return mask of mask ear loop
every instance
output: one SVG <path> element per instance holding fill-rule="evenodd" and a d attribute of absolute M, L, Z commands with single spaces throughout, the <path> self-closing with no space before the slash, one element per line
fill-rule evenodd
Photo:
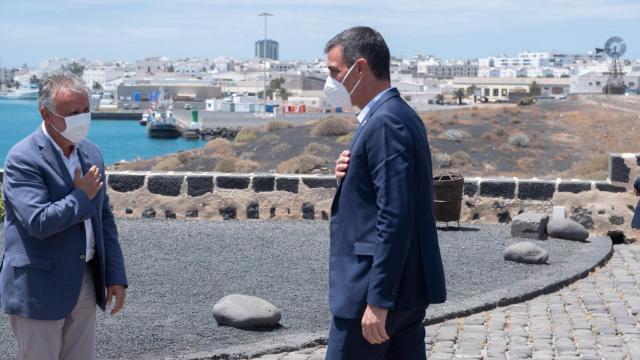
<path fill-rule="evenodd" d="M 49 122 L 49 125 L 51 125 L 53 129 L 61 135 L 62 135 L 62 132 L 58 129 L 57 128 L 52 122 Z M 47 112 L 48 111 L 53 114 L 63 119 L 65 119 L 65 124 L 66 126 L 66 121 L 65 117 L 62 116 L 58 114 L 47 108 Z"/>
<path fill-rule="evenodd" d="M 357 60 L 351 67 L 341 82 L 341 83 L 344 87 L 344 82 L 351 72 L 355 67 L 357 64 Z M 358 79 L 357 83 L 355 85 L 349 93 L 349 96 L 351 96 L 355 90 L 356 90 L 360 83 L 362 79 Z M 346 90 L 346 87 L 345 88 Z"/>

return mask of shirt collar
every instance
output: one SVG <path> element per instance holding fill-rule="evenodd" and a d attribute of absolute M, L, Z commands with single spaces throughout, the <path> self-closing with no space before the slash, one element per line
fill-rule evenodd
<path fill-rule="evenodd" d="M 41 126 L 42 130 L 45 135 L 53 145 L 55 149 L 59 152 L 63 159 L 67 159 L 67 158 L 64 154 L 63 150 L 60 147 L 53 139 L 48 132 L 45 125 L 43 120 Z M 73 149 L 69 157 L 69 158 L 73 157 L 78 154 L 77 153 L 77 146 L 73 146 Z"/>
<path fill-rule="evenodd" d="M 395 87 L 390 87 L 377 94 L 371 101 L 370 99 L 369 103 L 358 113 L 357 118 L 359 122 L 361 124 L 366 117 L 371 109 L 384 94 L 390 90 L 394 88 Z"/>

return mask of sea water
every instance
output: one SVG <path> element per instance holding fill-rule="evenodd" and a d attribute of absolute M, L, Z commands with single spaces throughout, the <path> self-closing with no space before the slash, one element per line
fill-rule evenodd
<path fill-rule="evenodd" d="M 201 147 L 207 142 L 203 140 L 187 140 L 183 138 L 173 139 L 153 139 L 148 137 L 146 133 L 146 127 L 140 126 L 138 121 L 132 120 L 93 120 L 88 138 L 99 146 L 104 158 L 105 165 L 111 165 L 122 160 L 129 161 L 139 159 L 146 159 Z M 0 100 L 0 169 L 4 166 L 6 155 L 12 146 L 36 130 L 42 121 L 38 109 L 37 101 L 29 100 Z"/>

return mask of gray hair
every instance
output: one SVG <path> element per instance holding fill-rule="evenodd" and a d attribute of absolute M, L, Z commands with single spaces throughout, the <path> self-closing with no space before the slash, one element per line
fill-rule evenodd
<path fill-rule="evenodd" d="M 39 106 L 44 107 L 50 110 L 56 110 L 54 102 L 54 98 L 57 92 L 58 91 L 63 89 L 86 94 L 88 98 L 88 90 L 81 78 L 74 74 L 67 72 L 56 72 L 46 76 L 42 81 L 39 89 L 38 98 Z"/>

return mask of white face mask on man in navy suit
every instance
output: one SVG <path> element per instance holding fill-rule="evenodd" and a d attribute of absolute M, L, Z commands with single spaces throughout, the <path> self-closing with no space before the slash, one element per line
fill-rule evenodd
<path fill-rule="evenodd" d="M 72 143 L 76 145 L 83 141 L 86 137 L 89 131 L 91 123 L 91 113 L 89 112 L 79 114 L 65 117 L 58 114 L 50 110 L 54 115 L 64 118 L 65 121 L 66 129 L 63 131 L 58 130 L 53 123 L 50 123 L 54 130 L 55 130 L 66 139 Z"/>
<path fill-rule="evenodd" d="M 361 79 L 359 79 L 351 91 L 349 92 L 344 85 L 345 81 L 355 67 L 356 63 L 354 63 L 350 68 L 345 76 L 341 82 L 328 75 L 324 88 L 324 93 L 329 103 L 335 107 L 340 107 L 344 109 L 350 109 L 353 105 L 352 106 L 351 96 L 357 88 L 361 81 Z"/>

